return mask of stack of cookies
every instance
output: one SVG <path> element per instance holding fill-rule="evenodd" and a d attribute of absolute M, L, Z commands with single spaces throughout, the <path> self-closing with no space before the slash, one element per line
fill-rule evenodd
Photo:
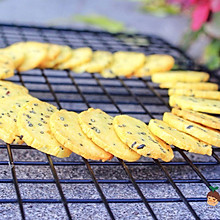
<path fill-rule="evenodd" d="M 170 106 L 174 107 L 171 113 L 165 112 L 162 121 L 154 119 L 150 121 L 149 126 L 152 132 L 169 144 L 191 152 L 203 154 L 211 155 L 212 151 L 212 146 L 220 147 L 220 134 L 218 129 L 220 129 L 220 119 L 211 115 L 205 113 L 220 114 L 220 92 L 218 91 L 218 84 L 207 82 L 209 78 L 209 74 L 204 72 L 188 71 L 169 71 L 171 72 L 155 73 L 152 77 L 152 81 L 159 84 L 160 88 L 168 88 L 169 102 Z"/>
<path fill-rule="evenodd" d="M 140 77 L 149 76 L 156 72 L 168 71 L 174 66 L 174 59 L 172 56 L 163 54 L 146 55 L 138 52 L 134 52 L 120 51 L 113 53 L 106 51 L 92 51 L 90 47 L 85 47 L 74 49 L 64 45 L 61 45 L 29 41 L 27 42 L 20 42 L 13 44 L 9 47 L 0 49 L 0 71 L 1 69 L 0 79 L 8 78 L 14 75 L 14 70 L 17 70 L 21 72 L 30 70 L 36 68 L 40 68 L 42 69 L 47 68 L 63 70 L 68 69 L 78 73 L 82 73 L 86 72 L 93 73 L 99 73 L 106 78 L 111 78 L 119 76 L 131 77 L 132 76 Z"/>
<path fill-rule="evenodd" d="M 155 73 L 152 77 L 152 81 L 155 83 L 159 83 L 160 88 L 169 88 L 168 93 L 170 97 L 169 102 L 170 106 L 174 107 L 178 107 L 182 109 L 190 109 L 196 111 L 209 113 L 216 114 L 220 114 L 220 92 L 216 90 L 218 90 L 218 84 L 214 83 L 207 82 L 209 78 L 209 74 L 204 72 L 188 71 L 169 71 L 171 72 Z"/>

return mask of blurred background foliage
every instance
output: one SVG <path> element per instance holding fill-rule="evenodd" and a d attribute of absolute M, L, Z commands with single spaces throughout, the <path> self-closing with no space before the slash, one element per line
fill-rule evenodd
<path fill-rule="evenodd" d="M 142 13 L 148 13 L 161 17 L 166 16 L 179 15 L 183 15 L 189 17 L 189 24 L 188 29 L 182 37 L 182 39 L 179 43 L 180 47 L 187 52 L 196 42 L 204 36 L 208 38 L 208 42 L 205 46 L 202 55 L 198 61 L 208 66 L 211 70 L 220 69 L 220 4 L 220 0 L 129 0 L 138 2 L 139 6 L 138 10 Z M 77 15 L 73 17 L 74 21 L 83 23 L 92 26 L 97 27 L 104 30 L 112 32 L 123 32 L 121 31 L 131 32 L 122 22 L 110 19 L 108 17 L 96 14 L 83 16 L 81 15 Z"/>
<path fill-rule="evenodd" d="M 111 19 L 105 16 L 94 14 L 86 16 L 78 15 L 74 16 L 73 19 L 74 21 L 79 22 L 85 23 L 89 25 L 97 27 L 102 29 L 113 33 L 117 32 L 121 32 L 126 30 L 124 24 L 121 22 L 114 20 Z"/>

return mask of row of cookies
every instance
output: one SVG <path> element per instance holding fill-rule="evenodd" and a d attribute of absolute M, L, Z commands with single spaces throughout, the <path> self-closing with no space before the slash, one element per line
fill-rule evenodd
<path fill-rule="evenodd" d="M 190 71 L 173 71 L 171 72 L 157 73 L 152 76 L 152 82 L 159 83 L 160 88 L 168 88 L 168 95 L 170 96 L 169 101 L 170 106 L 175 107 L 179 107 L 183 109 L 189 109 L 201 112 L 216 114 L 220 114 L 220 91 L 218 91 L 218 84 L 209 82 L 207 82 L 209 78 L 209 73 Z"/>
<path fill-rule="evenodd" d="M 155 119 L 150 120 L 149 125 L 150 130 L 156 135 L 167 143 L 188 151 L 191 152 L 210 155 L 212 154 L 212 146 L 220 147 L 220 133 L 218 129 L 220 129 L 220 119 L 216 117 L 190 110 L 181 109 L 173 108 L 171 112 L 165 112 L 163 116 L 163 121 Z"/>
<path fill-rule="evenodd" d="M 69 69 L 77 73 L 89 72 L 90 73 L 100 73 L 103 77 L 110 78 L 118 76 L 124 76 L 129 77 L 133 75 L 137 77 L 149 76 L 156 72 L 161 72 L 170 70 L 173 66 L 175 61 L 173 57 L 169 55 L 161 54 L 150 55 L 146 56 L 142 53 L 136 52 L 130 52 L 120 51 L 113 53 L 106 51 L 93 51 L 88 47 L 73 49 L 68 46 L 46 43 L 29 41 L 27 42 L 17 42 L 5 48 L 0 48 L 0 79 L 8 78 L 14 75 L 14 71 L 15 69 L 21 72 L 37 68 L 45 69 L 43 68 L 61 69 L 59 70 Z"/>
<path fill-rule="evenodd" d="M 163 121 L 157 120 L 155 119 L 150 121 L 149 126 L 152 132 L 156 135 L 161 138 L 167 143 L 171 145 L 174 145 L 180 148 L 191 152 L 211 155 L 212 151 L 211 145 L 220 147 L 220 134 L 218 130 L 220 127 L 220 119 L 218 118 L 204 113 L 220 114 L 220 93 L 218 90 L 218 84 L 207 82 L 209 78 L 209 73 L 191 71 L 177 72 L 173 71 L 171 72 L 166 72 L 162 74 L 158 73 L 152 76 L 152 81 L 155 83 L 159 83 L 159 88 L 168 88 L 169 102 L 170 106 L 174 107 L 171 113 L 165 112 L 163 116 Z"/>
<path fill-rule="evenodd" d="M 118 157 L 127 161 L 135 161 L 139 159 L 141 155 L 157 159 L 159 158 L 166 162 L 171 161 L 174 155 L 172 149 L 169 145 L 173 145 L 190 152 L 211 155 L 212 151 L 211 145 L 220 147 L 220 133 L 215 129 L 220 129 L 220 119 L 204 114 L 188 110 L 183 110 L 173 109 L 171 113 L 165 113 L 162 121 L 156 119 L 152 119 L 148 126 L 143 122 L 127 115 L 119 115 L 114 118 L 99 109 L 95 109 L 91 108 L 79 114 L 63 110 L 58 111 L 56 107 L 41 101 L 29 95 L 27 89 L 21 86 L 5 81 L 0 81 L 0 108 L 1 112 L 0 119 L 0 138 L 7 143 L 11 143 L 15 142 L 20 144 L 24 141 L 28 145 L 41 151 L 59 157 L 67 157 L 73 152 L 89 159 L 105 161 L 111 159 L 113 155 Z"/>
<path fill-rule="evenodd" d="M 113 155 L 118 157 L 127 161 L 135 161 L 139 159 L 141 155 L 158 159 L 159 158 L 165 161 L 170 161 L 173 157 L 173 152 L 171 148 L 161 140 L 152 134 L 146 124 L 141 121 L 126 115 L 120 115 L 113 118 L 111 116 L 99 109 L 89 109 L 79 114 L 63 110 L 58 111 L 56 107 L 45 102 L 40 101 L 28 94 L 28 90 L 21 86 L 10 82 L 0 81 L 0 138 L 7 143 L 16 143 L 21 144 L 24 142 L 28 145 L 41 151 L 59 157 L 67 157 L 73 152 L 78 154 L 88 159 L 99 160 L 105 161 L 111 159 Z"/>

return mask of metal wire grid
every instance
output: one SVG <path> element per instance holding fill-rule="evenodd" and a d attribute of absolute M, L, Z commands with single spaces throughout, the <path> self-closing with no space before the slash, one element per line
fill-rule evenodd
<path fill-rule="evenodd" d="M 144 158 L 137 162 L 127 163 L 120 159 L 114 159 L 110 162 L 103 162 L 89 161 L 83 158 L 75 157 L 68 160 L 60 160 L 46 154 L 47 161 L 39 161 L 33 157 L 33 161 L 13 160 L 13 150 L 24 150 L 28 152 L 32 148 L 22 145 L 7 145 L 3 143 L 0 146 L 0 150 L 7 151 L 8 159 L 0 161 L 0 165 L 9 165 L 13 177 L 0 179 L 0 183 L 9 184 L 14 184 L 16 194 L 17 198 L 0 198 L 0 204 L 5 203 L 18 203 L 22 219 L 26 219 L 24 204 L 35 204 L 39 203 L 44 204 L 57 203 L 62 204 L 65 210 L 65 214 L 64 218 L 70 219 L 74 218 L 69 205 L 73 203 L 78 205 L 91 203 L 104 204 L 108 214 L 107 218 L 114 219 L 116 215 L 112 209 L 110 204 L 127 204 L 132 203 L 137 204 L 142 203 L 145 207 L 149 215 L 154 219 L 159 218 L 152 207 L 154 203 L 183 203 L 191 216 L 196 219 L 200 219 L 199 215 L 192 206 L 190 202 L 206 202 L 205 194 L 203 197 L 186 197 L 180 188 L 179 184 L 202 183 L 208 187 L 213 183 L 220 183 L 219 173 L 213 173 L 214 178 L 209 179 L 205 177 L 198 166 L 215 167 L 220 164 L 220 159 L 218 155 L 219 149 L 214 148 L 212 158 L 205 161 L 194 161 L 189 154 L 177 148 L 173 148 L 175 153 L 180 155 L 179 159 L 166 163 L 154 159 Z M 51 103 L 61 108 L 80 112 L 90 107 L 100 108 L 112 115 L 123 114 L 128 114 L 147 122 L 152 118 L 157 118 L 161 119 L 163 112 L 169 111 L 167 91 L 159 89 L 158 86 L 152 83 L 149 78 L 134 78 L 128 79 L 120 77 L 113 79 L 104 79 L 98 74 L 89 74 L 85 73 L 80 75 L 69 71 L 41 70 L 37 69 L 22 73 L 18 73 L 10 81 L 22 84 L 28 88 L 31 94 L 40 99 Z M 120 50 L 145 52 L 145 54 L 164 53 L 174 56 L 179 69 L 198 69 L 194 62 L 180 50 L 161 39 L 155 36 L 147 36 L 139 34 L 111 34 L 104 32 L 97 32 L 93 31 L 23 26 L 0 24 L 1 47 L 7 46 L 14 42 L 31 40 L 69 45 L 73 48 L 88 46 L 95 50 L 107 50 L 113 52 Z M 24 183 L 29 184 L 56 184 L 60 198 L 52 199 L 39 198 L 35 199 L 22 198 L 20 185 Z M 95 187 L 99 195 L 97 199 L 67 198 L 63 191 L 63 184 L 78 185 L 87 184 Z M 171 185 L 177 194 L 177 198 L 151 198 L 146 196 L 140 184 L 144 184 L 145 187 L 150 184 L 166 184 Z M 16 169 L 26 166 L 49 166 L 54 178 L 41 179 L 27 178 L 17 178 Z M 108 186 L 118 184 L 133 186 L 134 190 L 138 195 L 138 197 L 124 198 L 110 198 L 103 190 L 104 183 Z M 67 166 L 86 169 L 90 173 L 90 178 L 60 178 L 56 170 Z M 195 173 L 197 178 L 184 178 L 174 179 L 169 169 L 170 166 L 181 167 L 190 167 L 193 173 Z M 116 168 L 123 167 L 126 177 L 122 179 L 113 176 L 109 178 L 107 174 L 102 178 L 98 178 L 96 172 L 96 167 L 109 170 Z M 145 170 L 146 167 L 156 169 L 165 177 L 161 178 L 156 176 L 151 179 L 134 178 L 135 169 Z M 220 80 L 212 74 L 211 81 L 220 83 Z M 129 212 L 127 216 L 129 220 Z"/>

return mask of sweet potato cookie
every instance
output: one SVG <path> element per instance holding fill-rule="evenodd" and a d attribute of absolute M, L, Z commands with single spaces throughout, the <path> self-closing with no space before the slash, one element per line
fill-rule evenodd
<path fill-rule="evenodd" d="M 181 89 L 185 89 L 198 90 L 213 91 L 217 91 L 218 89 L 218 84 L 208 82 L 192 83 L 175 82 L 164 82 L 159 85 L 160 88 L 166 88 Z"/>
<path fill-rule="evenodd" d="M 211 99 L 216 100 L 220 100 L 220 92 L 218 91 L 203 91 L 199 90 L 185 89 L 170 89 L 168 90 L 168 94 L 169 96 L 173 95 L 188 96 L 198 98 Z"/>
<path fill-rule="evenodd" d="M 1 57 L 3 55 L 5 55 L 11 58 L 12 61 L 15 69 L 16 69 L 21 65 L 24 60 L 24 55 L 23 51 L 13 48 L 9 46 L 9 47 L 2 49 L 0 49 L 0 53 Z"/>
<path fill-rule="evenodd" d="M 91 61 L 90 61 L 87 63 L 79 66 L 73 69 L 73 71 L 79 73 L 88 72 L 92 73 L 99 72 L 99 73 L 101 72 L 107 67 L 111 64 L 113 56 L 112 53 L 111 53 L 107 51 L 95 51 L 93 54 Z"/>
<path fill-rule="evenodd" d="M 46 55 L 45 59 L 40 63 L 39 67 L 43 69 L 44 68 L 49 68 L 51 67 L 47 64 L 50 64 L 51 61 L 55 60 L 58 55 L 59 55 L 61 51 L 61 47 L 60 46 L 55 44 L 45 43 L 44 45 L 47 52 Z"/>
<path fill-rule="evenodd" d="M 216 100 L 205 99 L 190 97 L 184 96 L 180 96 L 172 95 L 171 97 L 170 95 L 169 102 L 170 106 L 175 107 L 179 107 L 182 109 L 188 109 L 201 112 L 211 113 L 216 114 L 220 114 L 220 101 Z"/>
<path fill-rule="evenodd" d="M 163 121 L 164 121 L 172 127 L 177 129 L 178 130 L 186 133 L 194 137 L 198 138 L 198 139 L 207 143 L 214 146 L 220 147 L 220 133 L 216 132 L 212 130 L 197 124 L 184 119 L 173 114 L 168 112 L 165 112 L 163 116 Z"/>
<path fill-rule="evenodd" d="M 155 55 L 150 55 L 146 56 L 146 60 L 143 66 L 135 71 L 134 75 L 138 77 L 150 76 L 151 75 L 157 72 L 161 72 L 168 71 L 172 68 L 175 62 L 174 58 L 172 56 L 163 54 L 153 54 Z"/>
<path fill-rule="evenodd" d="M 64 62 L 56 66 L 57 69 L 72 69 L 76 67 L 77 66 L 81 65 L 90 61 L 92 57 L 92 50 L 88 47 L 84 47 L 82 48 L 74 49 L 72 50 L 72 54 L 70 58 Z"/>
<path fill-rule="evenodd" d="M 28 90 L 24 87 L 8 81 L 4 81 L 0 80 L 0 99 L 5 99 L 11 97 L 16 97 L 22 95 L 28 94 Z"/>
<path fill-rule="evenodd" d="M 113 123 L 114 129 L 119 137 L 123 143 L 127 144 L 130 148 L 137 152 L 137 153 L 146 157 L 150 157 L 156 159 L 160 158 L 161 159 L 167 162 L 173 159 L 174 156 L 171 147 L 151 133 L 146 124 L 143 122 L 139 120 L 126 115 L 119 115 L 114 118 Z"/>
<path fill-rule="evenodd" d="M 153 133 L 168 144 L 173 145 L 181 149 L 187 150 L 187 151 L 200 154 L 206 154 L 210 156 L 212 153 L 212 149 L 211 145 L 209 145 L 189 135 L 179 131 L 174 128 L 171 127 L 166 123 L 160 120 L 155 119 L 151 119 L 149 123 L 149 127 L 152 133 Z"/>
<path fill-rule="evenodd" d="M 37 101 L 31 101 L 23 106 L 19 112 L 17 120 L 17 125 L 19 130 L 19 134 L 22 135 L 23 139 L 26 144 L 43 152 L 55 156 L 63 158 L 64 157 L 68 157 L 71 153 L 71 151 L 63 146 L 56 140 L 54 136 L 51 132 L 49 124 L 50 117 L 53 113 L 57 111 L 57 108 L 54 106 L 45 102 Z"/>
<path fill-rule="evenodd" d="M 209 127 L 216 129 L 220 129 L 220 118 L 215 117 L 207 114 L 197 112 L 192 110 L 182 109 L 173 108 L 172 111 L 172 113 L 183 118 L 206 126 Z"/>
<path fill-rule="evenodd" d="M 158 83 L 173 82 L 187 82 L 191 83 L 200 82 L 204 82 L 208 81 L 209 77 L 209 74 L 204 72 L 188 71 L 169 71 L 171 72 L 157 73 L 153 74 L 151 78 L 154 83 Z"/>
<path fill-rule="evenodd" d="M 11 45 L 12 49 L 24 51 L 24 60 L 21 65 L 17 68 L 19 72 L 30 70 L 35 68 L 39 66 L 40 63 L 45 59 L 47 55 L 47 51 L 42 43 L 37 42 L 33 42 L 29 41 L 30 42 L 22 42 Z"/>
<path fill-rule="evenodd" d="M 110 67 L 102 71 L 101 75 L 105 76 L 112 72 L 112 75 L 119 76 L 131 76 L 136 70 L 144 65 L 145 60 L 145 56 L 143 53 L 131 52 L 119 51 L 115 53 L 114 52 L 112 64 L 111 63 Z"/>
<path fill-rule="evenodd" d="M 0 99 L 0 139 L 10 144 L 16 140 L 16 142 L 20 144 L 23 142 L 20 138 L 21 137 L 19 131 L 18 132 L 16 121 L 17 123 L 17 117 L 18 113 L 23 105 L 27 102 L 31 101 L 32 100 L 37 100 L 37 99 L 27 94 L 26 95 L 8 98 L 6 99 Z"/>
<path fill-rule="evenodd" d="M 14 75 L 14 71 L 15 69 L 13 61 L 10 56 L 6 55 L 0 55 L 0 79 L 5 79 L 13 76 Z"/>
<path fill-rule="evenodd" d="M 51 115 L 50 120 L 50 127 L 53 134 L 56 139 L 65 147 L 69 149 L 73 152 L 82 156 L 87 159 L 97 160 L 101 160 L 104 161 L 112 159 L 113 155 L 105 151 L 90 140 L 83 132 L 79 124 L 78 119 L 78 114 L 74 112 L 70 112 L 65 110 L 61 110 L 56 112 Z"/>
<path fill-rule="evenodd" d="M 56 70 L 56 65 L 58 65 L 68 60 L 72 55 L 72 49 L 68 46 L 59 46 L 61 50 L 57 57 L 55 59 L 48 61 L 47 62 L 47 68 L 55 68 Z"/>
<path fill-rule="evenodd" d="M 95 109 L 91 108 L 86 111 L 80 113 L 79 115 L 79 119 L 80 125 L 84 133 L 95 143 L 106 151 L 114 155 L 115 156 L 130 162 L 138 160 L 141 156 L 131 149 L 120 140 L 115 131 L 113 125 L 113 117 L 110 116 L 101 110 L 99 109 Z"/>

